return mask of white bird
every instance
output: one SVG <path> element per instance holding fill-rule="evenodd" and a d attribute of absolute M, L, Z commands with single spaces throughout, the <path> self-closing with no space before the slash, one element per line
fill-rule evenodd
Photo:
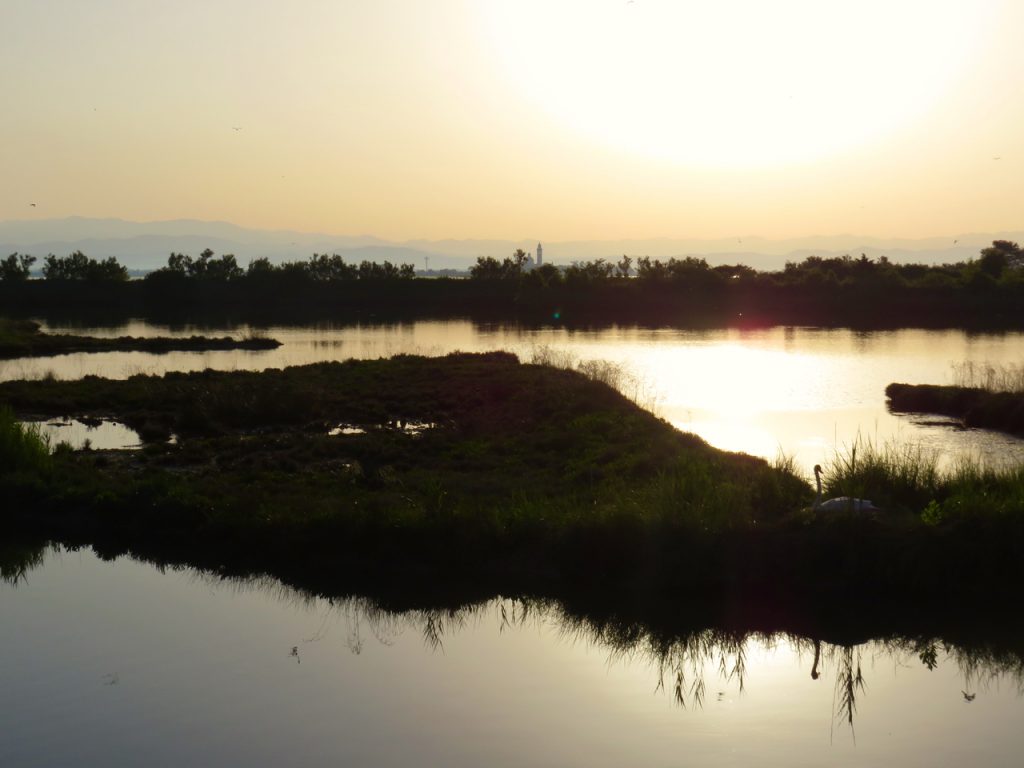
<path fill-rule="evenodd" d="M 822 490 L 821 477 L 822 469 L 820 465 L 814 465 L 814 471 L 817 487 L 817 495 L 812 508 L 814 511 L 829 512 L 849 511 L 864 512 L 878 512 L 882 510 L 877 507 L 869 500 L 844 496 L 822 501 Z"/>

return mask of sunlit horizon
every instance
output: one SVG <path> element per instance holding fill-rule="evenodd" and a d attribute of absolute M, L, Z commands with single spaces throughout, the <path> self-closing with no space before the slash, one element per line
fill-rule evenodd
<path fill-rule="evenodd" d="M 1015 37 L 1024 20 L 1024 7 L 1010 0 L 833 4 L 795 0 L 777 3 L 644 0 L 605 2 L 415 2 L 262 4 L 182 2 L 173 6 L 113 0 L 72 7 L 46 1 L 5 4 L 0 22 L 17 33 L 0 53 L 0 71 L 12 108 L 0 128 L 7 182 L 0 192 L 0 222 L 77 216 L 145 221 L 188 219 L 231 222 L 249 228 L 374 235 L 387 240 L 544 238 L 552 241 L 757 236 L 773 239 L 840 234 L 909 238 L 1022 229 L 1018 200 L 1024 199 L 1024 106 L 1016 97 L 1024 83 Z"/>

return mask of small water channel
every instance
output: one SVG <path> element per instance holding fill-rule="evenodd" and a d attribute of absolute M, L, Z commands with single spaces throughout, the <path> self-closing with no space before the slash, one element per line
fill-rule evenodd
<path fill-rule="evenodd" d="M 840 646 L 797 635 L 707 631 L 671 638 L 653 635 L 640 626 L 599 626 L 566 613 L 558 605 L 501 598 L 462 610 L 390 613 L 367 601 L 317 598 L 267 580 L 233 581 L 187 568 L 162 570 L 130 559 L 103 561 L 88 551 L 32 550 L 0 549 L 0 584 L 0 766 L 352 765 L 543 766 L 777 765 L 781 766 L 948 765 L 1018 766 L 1024 743 L 1024 660 L 1014 652 L 968 649 L 924 638 L 886 638 Z"/>
<path fill-rule="evenodd" d="M 780 452 L 792 457 L 808 474 L 815 463 L 825 464 L 861 440 L 938 454 L 947 466 L 966 457 L 998 464 L 1024 462 L 1024 441 L 989 431 L 959 429 L 949 421 L 929 416 L 895 415 L 887 411 L 883 388 L 890 382 L 946 384 L 952 381 L 954 364 L 1018 365 L 1024 357 L 1024 333 L 978 334 L 955 330 L 934 331 L 914 329 L 865 332 L 837 329 L 787 327 L 753 330 L 616 327 L 578 330 L 551 326 L 483 325 L 465 321 L 423 321 L 408 323 L 250 327 L 169 327 L 134 321 L 115 327 L 48 326 L 46 331 L 118 336 L 266 334 L 283 342 L 279 349 L 267 351 L 81 354 L 0 362 L 0 380 L 43 377 L 76 378 L 91 374 L 112 377 L 205 369 L 254 370 L 323 361 L 387 357 L 399 354 L 441 355 L 454 351 L 510 350 L 524 359 L 605 360 L 618 365 L 617 387 L 679 428 L 697 433 L 716 446 L 774 459 Z"/>
<path fill-rule="evenodd" d="M 109 419 L 94 419 L 84 420 L 63 418 L 40 421 L 28 421 L 23 423 L 38 432 L 47 442 L 52 450 L 61 444 L 66 444 L 75 450 L 87 449 L 100 450 L 118 450 L 140 448 L 142 442 L 138 433 L 122 423 Z"/>

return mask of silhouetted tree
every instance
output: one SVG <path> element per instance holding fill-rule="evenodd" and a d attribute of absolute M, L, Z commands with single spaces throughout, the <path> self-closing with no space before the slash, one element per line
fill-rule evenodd
<path fill-rule="evenodd" d="M 52 280 L 122 281 L 128 280 L 128 270 L 113 257 L 109 257 L 101 262 L 90 258 L 80 251 L 75 251 L 67 257 L 61 258 L 50 253 L 44 260 L 43 273 L 45 279 Z"/>
<path fill-rule="evenodd" d="M 30 255 L 15 253 L 10 254 L 6 259 L 0 261 L 0 280 L 11 281 L 17 281 L 29 279 L 31 265 L 37 261 L 36 257 Z"/>
<path fill-rule="evenodd" d="M 168 264 L 166 268 L 168 271 L 184 275 L 191 273 L 192 261 L 191 256 L 179 253 L 172 252 L 168 259 Z"/>
<path fill-rule="evenodd" d="M 524 267 L 528 258 L 526 252 L 521 249 L 517 249 L 511 258 L 506 258 L 500 261 L 492 257 L 478 257 L 476 264 L 470 270 L 470 278 L 476 280 L 514 280 L 522 277 Z"/>
<path fill-rule="evenodd" d="M 562 283 L 562 271 L 556 266 L 550 263 L 546 263 L 524 274 L 524 283 L 529 286 L 545 289 L 554 287 Z"/>
<path fill-rule="evenodd" d="M 156 279 L 181 278 L 194 278 L 221 281 L 233 280 L 243 277 L 246 273 L 237 263 L 236 257 L 232 254 L 226 254 L 218 258 L 214 258 L 214 252 L 207 247 L 196 260 L 189 255 L 173 252 L 169 255 L 167 266 L 151 273 L 146 277 Z"/>
<path fill-rule="evenodd" d="M 244 275 L 244 271 L 237 263 L 236 257 L 232 254 L 224 254 L 219 259 L 212 258 L 207 261 L 206 268 L 206 278 L 210 280 L 224 281 L 233 280 L 240 278 Z"/>
<path fill-rule="evenodd" d="M 628 278 L 631 273 L 632 258 L 624 254 L 617 264 L 617 271 L 616 276 L 620 278 Z"/>
<path fill-rule="evenodd" d="M 470 268 L 470 278 L 476 280 L 493 280 L 502 279 L 506 276 L 501 263 L 496 258 L 488 256 L 486 257 L 481 256 L 477 258 L 476 264 Z"/>
<path fill-rule="evenodd" d="M 667 277 L 668 273 L 664 264 L 658 260 L 652 261 L 649 257 L 645 256 L 637 259 L 636 273 L 639 280 L 652 283 L 663 282 Z"/>
<path fill-rule="evenodd" d="M 1016 242 L 1003 240 L 995 240 L 991 246 L 982 250 L 979 259 L 979 268 L 988 275 L 998 279 L 1007 267 L 1018 268 L 1024 265 L 1024 253 Z"/>
<path fill-rule="evenodd" d="M 517 271 L 521 273 L 529 258 L 528 254 L 523 249 L 519 248 L 513 253 L 512 261 Z"/>
<path fill-rule="evenodd" d="M 260 257 L 250 261 L 246 271 L 246 278 L 256 278 L 272 276 L 278 269 L 265 257 Z"/>
<path fill-rule="evenodd" d="M 616 267 L 604 259 L 598 259 L 593 261 L 579 262 L 574 262 L 564 271 L 564 279 L 567 284 L 571 284 L 578 287 L 608 280 Z"/>
<path fill-rule="evenodd" d="M 341 256 L 337 254 L 330 255 L 314 253 L 308 264 L 308 271 L 311 278 L 318 281 L 355 280 L 359 275 L 359 268 L 355 265 L 346 264 Z"/>

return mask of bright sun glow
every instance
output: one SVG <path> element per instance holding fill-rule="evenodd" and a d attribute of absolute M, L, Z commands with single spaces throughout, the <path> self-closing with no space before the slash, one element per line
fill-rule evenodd
<path fill-rule="evenodd" d="M 688 165 L 718 168 L 774 167 L 806 162 L 869 143 L 924 115 L 950 86 L 976 48 L 985 16 L 975 4 L 945 0 L 775 0 L 524 0 L 488 3 L 484 26 L 508 76 L 540 109 L 579 134 L 607 146 Z"/>

